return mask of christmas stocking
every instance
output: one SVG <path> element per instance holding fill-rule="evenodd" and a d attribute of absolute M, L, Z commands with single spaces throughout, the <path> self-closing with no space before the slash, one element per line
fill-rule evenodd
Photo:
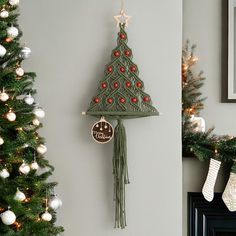
<path fill-rule="evenodd" d="M 231 212 L 236 211 L 236 165 L 235 163 L 232 167 L 229 179 L 223 194 L 222 198 L 224 202 L 227 207 Z"/>
<path fill-rule="evenodd" d="M 221 165 L 221 162 L 211 158 L 210 163 L 209 169 L 208 173 L 207 178 L 203 187 L 202 192 L 204 196 L 205 199 L 210 202 L 213 200 L 214 196 L 214 188 L 218 173 L 219 170 Z"/>

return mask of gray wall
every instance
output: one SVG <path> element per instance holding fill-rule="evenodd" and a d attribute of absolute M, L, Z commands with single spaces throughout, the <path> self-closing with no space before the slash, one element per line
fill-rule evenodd
<path fill-rule="evenodd" d="M 47 157 L 56 168 L 54 177 L 60 184 L 57 190 L 64 202 L 63 208 L 58 213 L 58 223 L 64 225 L 66 230 L 65 236 L 111 236 L 115 235 L 126 236 L 146 235 L 151 236 L 161 235 L 170 236 L 182 236 L 181 226 L 182 202 L 181 178 L 182 174 L 180 126 L 180 66 L 182 34 L 182 0 L 177 0 L 153 1 L 155 0 L 137 1 L 133 0 L 127 1 L 127 9 L 133 17 L 128 31 L 130 44 L 134 50 L 135 60 L 139 67 L 147 89 L 158 108 L 164 115 L 157 118 L 130 120 L 126 122 L 129 146 L 128 150 L 131 184 L 127 190 L 128 229 L 122 231 L 113 229 L 113 206 L 112 197 L 113 189 L 112 166 L 112 144 L 102 146 L 94 143 L 90 136 L 90 128 L 96 120 L 90 117 L 82 117 L 80 112 L 86 109 L 96 89 L 98 82 L 102 77 L 105 64 L 109 61 L 111 50 L 115 47 L 117 30 L 112 17 L 119 9 L 119 1 L 91 0 L 70 1 L 54 0 L 31 0 L 22 2 L 21 23 L 25 34 L 24 38 L 33 51 L 32 59 L 25 63 L 25 67 L 37 72 L 38 78 L 36 85 L 38 89 L 38 100 L 46 111 L 47 115 L 42 133 L 47 139 L 47 145 L 49 149 Z"/>
<path fill-rule="evenodd" d="M 208 98 L 205 104 L 205 110 L 203 111 L 201 116 L 206 120 L 208 128 L 212 127 L 214 125 L 216 127 L 215 132 L 218 134 L 227 134 L 236 135 L 236 127 L 235 123 L 236 109 L 236 104 L 230 104 L 220 103 L 221 91 L 221 4 L 222 0 L 184 0 L 184 19 L 183 17 L 184 33 L 183 40 L 189 39 L 198 45 L 196 53 L 199 57 L 199 62 L 196 67 L 196 71 L 203 70 L 207 79 L 204 87 L 202 90 L 203 94 L 208 97 Z M 197 160 L 189 159 L 185 159 L 183 163 L 183 231 L 185 236 L 187 231 L 187 200 L 186 196 L 188 191 L 200 191 L 204 183 L 208 169 L 208 163 L 201 163 Z M 229 174 L 227 168 L 223 167 L 217 182 L 216 191 L 223 191 Z"/>

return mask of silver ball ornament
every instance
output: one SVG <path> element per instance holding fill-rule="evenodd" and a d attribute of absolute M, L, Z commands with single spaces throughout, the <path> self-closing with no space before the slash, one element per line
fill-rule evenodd
<path fill-rule="evenodd" d="M 9 96 L 6 92 L 2 92 L 1 94 L 0 92 L 0 99 L 2 102 L 6 102 L 9 98 Z"/>
<path fill-rule="evenodd" d="M 47 147 L 45 145 L 41 144 L 37 147 L 37 152 L 42 155 L 46 153 L 47 151 Z"/>
<path fill-rule="evenodd" d="M 41 109 L 43 108 L 38 108 L 34 110 L 34 114 L 35 114 L 37 118 L 44 118 L 45 116 L 45 112 Z"/>
<path fill-rule="evenodd" d="M 52 215 L 47 211 L 44 213 L 43 213 L 41 217 L 43 220 L 48 222 L 52 220 Z"/>
<path fill-rule="evenodd" d="M 9 12 L 7 10 L 3 9 L 0 13 L 0 17 L 4 19 L 4 18 L 8 18 L 9 16 Z"/>
<path fill-rule="evenodd" d="M 19 67 L 18 67 L 15 72 L 16 74 L 17 75 L 21 77 L 24 75 L 24 71 L 23 68 Z"/>
<path fill-rule="evenodd" d="M 21 202 L 25 200 L 26 198 L 25 194 L 22 192 L 17 188 L 17 192 L 15 194 L 14 199 L 17 201 L 21 201 Z"/>
<path fill-rule="evenodd" d="M 24 98 L 25 103 L 29 105 L 32 105 L 34 103 L 34 99 L 30 94 L 28 95 Z"/>
<path fill-rule="evenodd" d="M 14 112 L 10 111 L 6 114 L 6 118 L 11 122 L 15 121 L 16 119 L 16 114 Z"/>
<path fill-rule="evenodd" d="M 9 210 L 6 211 L 1 214 L 1 219 L 3 223 L 3 224 L 8 225 L 12 225 L 16 220 L 16 215 L 14 214 L 15 213 Z"/>
<path fill-rule="evenodd" d="M 10 38 L 15 38 L 19 35 L 19 31 L 16 27 L 12 26 L 8 28 L 7 29 L 7 33 Z"/>
<path fill-rule="evenodd" d="M 50 199 L 48 204 L 51 209 L 56 210 L 58 210 L 61 206 L 62 208 L 62 203 L 61 199 L 60 199 L 56 196 L 55 196 Z"/>
<path fill-rule="evenodd" d="M 27 47 L 23 47 L 20 54 L 20 57 L 24 59 L 28 59 L 30 57 L 31 53 L 31 49 Z"/>
<path fill-rule="evenodd" d="M 32 164 L 31 162 L 30 168 L 31 166 L 31 169 L 36 170 L 38 170 L 39 166 L 37 162 L 35 160 Z"/>
<path fill-rule="evenodd" d="M 8 178 L 10 175 L 10 174 L 7 169 L 2 169 L 0 172 L 0 177 L 4 179 Z"/>
<path fill-rule="evenodd" d="M 7 51 L 5 47 L 1 45 L 0 46 L 0 56 L 1 58 L 5 56 Z"/>
<path fill-rule="evenodd" d="M 30 167 L 27 163 L 23 162 L 21 166 L 20 165 L 19 170 L 22 174 L 27 175 L 30 171 Z"/>

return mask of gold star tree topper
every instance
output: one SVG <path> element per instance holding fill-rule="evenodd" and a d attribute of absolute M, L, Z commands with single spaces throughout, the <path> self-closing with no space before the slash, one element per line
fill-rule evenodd
<path fill-rule="evenodd" d="M 117 22 L 117 27 L 119 27 L 120 22 L 121 24 L 125 24 L 126 27 L 128 27 L 129 21 L 131 18 L 131 16 L 127 15 L 124 10 L 121 10 L 119 15 L 114 16 L 114 18 Z"/>

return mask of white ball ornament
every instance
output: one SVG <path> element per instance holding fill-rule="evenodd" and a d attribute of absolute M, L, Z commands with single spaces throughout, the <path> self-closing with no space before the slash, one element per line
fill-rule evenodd
<path fill-rule="evenodd" d="M 35 119 L 32 121 L 33 125 L 38 126 L 40 125 L 40 121 L 37 119 Z"/>
<path fill-rule="evenodd" d="M 196 132 L 200 132 L 204 133 L 206 130 L 206 124 L 205 120 L 201 117 L 195 117 L 193 114 L 190 119 L 190 120 L 192 123 L 194 127 L 194 131 Z"/>
<path fill-rule="evenodd" d="M 28 59 L 30 57 L 31 53 L 31 49 L 27 47 L 23 47 L 21 51 L 20 57 L 24 59 Z"/>
<path fill-rule="evenodd" d="M 1 218 L 2 222 L 6 225 L 12 225 L 16 220 L 16 215 L 14 214 L 15 213 L 9 210 L 5 211 L 5 212 L 1 214 Z"/>
<path fill-rule="evenodd" d="M 0 171 L 0 177 L 4 179 L 8 178 L 10 175 L 7 169 L 4 169 Z"/>
<path fill-rule="evenodd" d="M 41 144 L 37 147 L 37 152 L 42 155 L 46 153 L 47 151 L 47 147 L 45 145 Z"/>
<path fill-rule="evenodd" d="M 30 94 L 28 95 L 24 98 L 25 103 L 29 105 L 32 105 L 34 103 L 34 99 Z"/>
<path fill-rule="evenodd" d="M 0 99 L 2 102 L 6 102 L 9 98 L 9 96 L 6 92 L 2 92 L 1 94 L 0 92 Z"/>
<path fill-rule="evenodd" d="M 20 0 L 9 0 L 9 4 L 13 6 L 15 6 L 19 5 Z"/>
<path fill-rule="evenodd" d="M 12 26 L 8 28 L 7 29 L 7 33 L 10 38 L 15 38 L 19 35 L 19 31 L 16 27 Z"/>
<path fill-rule="evenodd" d="M 48 222 L 52 220 L 52 215 L 47 211 L 44 213 L 43 213 L 41 217 L 43 220 Z"/>
<path fill-rule="evenodd" d="M 38 108 L 34 110 L 34 114 L 38 117 L 36 118 L 44 118 L 45 116 L 45 112 L 40 108 Z"/>
<path fill-rule="evenodd" d="M 50 208 L 56 211 L 57 210 L 61 207 L 62 207 L 62 203 L 61 199 L 60 199 L 56 196 L 55 196 L 50 199 L 48 204 Z"/>
<path fill-rule="evenodd" d="M 3 9 L 0 13 L 0 17 L 4 19 L 4 18 L 8 18 L 9 16 L 9 12 L 7 10 Z"/>
<path fill-rule="evenodd" d="M 27 175 L 30 171 L 30 167 L 27 163 L 23 162 L 21 166 L 20 165 L 19 170 L 22 174 Z"/>
<path fill-rule="evenodd" d="M 20 75 L 20 77 L 24 75 L 24 70 L 22 69 L 24 68 L 18 67 L 15 72 L 19 77 Z"/>
<path fill-rule="evenodd" d="M 30 168 L 31 166 L 31 169 L 36 170 L 38 170 L 39 166 L 37 162 L 35 160 L 32 164 L 31 162 Z"/>
<path fill-rule="evenodd" d="M 5 47 L 1 45 L 0 46 L 0 56 L 1 58 L 5 56 L 7 51 Z"/>
<path fill-rule="evenodd" d="M 15 194 L 14 199 L 17 201 L 21 201 L 21 202 L 25 200 L 26 198 L 25 194 L 22 192 L 17 188 L 17 192 Z"/>
<path fill-rule="evenodd" d="M 4 141 L 2 137 L 0 135 L 0 146 L 4 144 Z"/>
<path fill-rule="evenodd" d="M 15 121 L 16 119 L 16 114 L 14 112 L 10 111 L 6 114 L 6 118 L 11 122 Z"/>

